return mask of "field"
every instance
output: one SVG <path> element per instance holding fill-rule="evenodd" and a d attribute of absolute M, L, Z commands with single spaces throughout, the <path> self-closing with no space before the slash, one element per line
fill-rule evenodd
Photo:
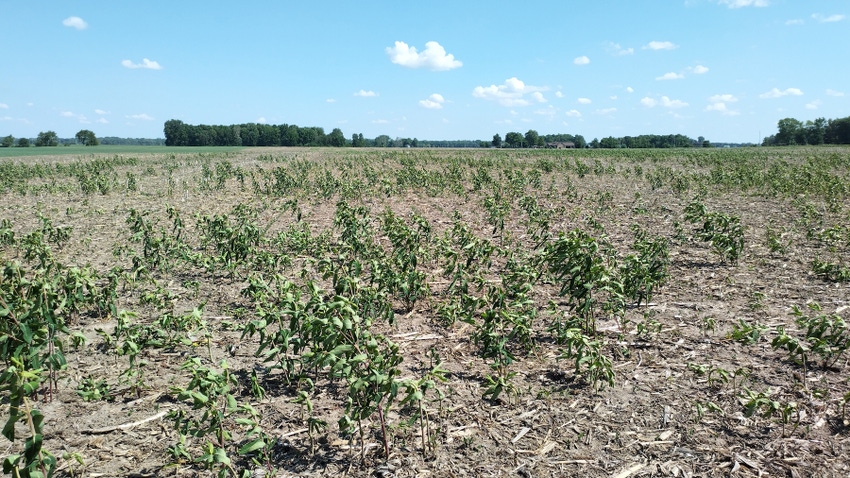
<path fill-rule="evenodd" d="M 60 476 L 377 476 L 386 477 L 535 476 L 846 476 L 850 474 L 849 358 L 850 278 L 850 148 L 761 148 L 726 150 L 500 150 L 278 149 L 102 151 L 95 148 L 76 154 L 0 159 L 0 337 L 4 472 L 30 476 L 53 471 Z"/>

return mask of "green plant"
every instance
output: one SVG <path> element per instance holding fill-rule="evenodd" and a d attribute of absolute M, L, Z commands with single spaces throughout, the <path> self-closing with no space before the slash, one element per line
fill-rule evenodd
<path fill-rule="evenodd" d="M 181 436 L 181 443 L 185 443 L 184 437 L 190 437 L 202 440 L 201 455 L 194 457 L 193 462 L 202 464 L 207 470 L 216 470 L 219 476 L 226 476 L 228 472 L 236 475 L 227 451 L 232 435 L 225 425 L 226 419 L 237 413 L 239 409 L 232 389 L 237 383 L 230 373 L 226 361 L 221 362 L 218 369 L 206 366 L 196 356 L 183 364 L 182 368 L 190 372 L 192 378 L 186 387 L 175 387 L 172 391 L 180 401 L 190 400 L 192 410 L 200 412 L 200 416 L 178 409 L 169 413 L 169 417 L 173 420 L 175 428 Z"/>
<path fill-rule="evenodd" d="M 43 426 L 44 416 L 37 410 L 32 407 L 29 397 L 35 393 L 40 385 L 42 369 L 29 369 L 24 361 L 17 357 L 11 357 L 10 364 L 0 376 L 0 391 L 8 392 L 9 408 L 9 417 L 2 431 L 3 435 L 14 445 L 17 438 L 15 425 L 20 422 L 24 423 L 29 434 L 23 445 L 23 453 L 6 456 L 3 461 L 3 472 L 20 478 L 48 478 L 53 475 L 56 468 L 56 460 L 54 456 L 42 447 L 44 434 Z"/>
<path fill-rule="evenodd" d="M 81 381 L 76 390 L 78 395 L 86 401 L 114 400 L 115 396 L 110 393 L 110 388 L 105 379 L 96 380 L 88 375 Z"/>
<path fill-rule="evenodd" d="M 717 212 L 707 212 L 705 206 L 697 200 L 687 206 L 685 210 L 685 219 L 690 223 L 702 223 L 701 227 L 695 231 L 695 236 L 700 240 L 710 242 L 715 253 L 719 255 L 723 261 L 728 260 L 736 264 L 743 251 L 744 245 L 744 232 L 740 222 L 740 217 L 732 216 Z"/>
<path fill-rule="evenodd" d="M 754 344 L 758 342 L 763 334 L 767 329 L 767 327 L 762 325 L 757 321 L 753 323 L 749 323 L 742 319 L 739 319 L 738 323 L 732 325 L 732 330 L 729 334 L 729 337 L 736 341 L 748 344 Z"/>

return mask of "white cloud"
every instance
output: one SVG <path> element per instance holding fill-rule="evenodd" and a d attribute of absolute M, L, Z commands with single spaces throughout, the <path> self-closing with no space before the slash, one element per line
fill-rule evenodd
<path fill-rule="evenodd" d="M 530 94 L 536 101 L 540 102 L 545 101 L 541 94 L 535 94 L 546 90 L 547 88 L 527 85 L 516 77 L 506 79 L 504 84 L 498 85 L 491 85 L 486 87 L 480 86 L 475 87 L 472 93 L 474 97 L 497 102 L 503 106 L 509 107 L 520 106 L 525 106 L 531 103 L 523 97 Z"/>
<path fill-rule="evenodd" d="M 710 69 L 702 65 L 698 65 L 690 69 L 691 72 L 698 75 L 704 74 L 708 72 L 709 70 Z"/>
<path fill-rule="evenodd" d="M 820 14 L 812 14 L 812 18 L 821 23 L 829 23 L 842 21 L 846 16 L 842 14 L 835 14 L 827 16 Z"/>
<path fill-rule="evenodd" d="M 726 103 L 737 102 L 738 98 L 731 94 L 717 94 L 719 95 L 714 95 L 709 98 L 709 102 L 714 103 Z"/>
<path fill-rule="evenodd" d="M 4 103 L 0 103 L 0 109 L 8 109 L 9 107 L 8 105 Z"/>
<path fill-rule="evenodd" d="M 766 99 L 771 98 L 778 98 L 791 95 L 792 96 L 799 96 L 804 94 L 800 89 L 796 88 L 788 88 L 784 90 L 779 90 L 778 88 L 774 88 L 767 92 L 760 95 L 760 98 Z"/>
<path fill-rule="evenodd" d="M 462 62 L 455 59 L 452 54 L 447 54 L 445 49 L 436 41 L 430 41 L 425 44 L 425 50 L 418 52 L 416 48 L 410 46 L 404 42 L 396 41 L 394 47 L 387 47 L 385 51 L 389 56 L 392 63 L 411 68 L 421 68 L 425 67 L 434 71 L 444 71 L 462 67 Z"/>
<path fill-rule="evenodd" d="M 88 24 L 81 18 L 76 16 L 72 16 L 63 20 L 63 25 L 72 28 L 79 30 L 83 30 L 87 28 Z"/>
<path fill-rule="evenodd" d="M 74 112 L 68 111 L 64 111 L 60 112 L 60 115 L 64 117 L 73 117 L 78 116 L 73 113 Z"/>
<path fill-rule="evenodd" d="M 538 91 L 534 91 L 531 95 L 533 99 L 539 103 L 543 103 L 547 102 L 546 98 L 543 96 L 542 92 Z"/>
<path fill-rule="evenodd" d="M 650 97 L 645 97 L 640 100 L 640 103 L 644 106 L 650 108 L 654 107 L 657 105 L 667 108 L 672 109 L 684 108 L 689 104 L 680 100 L 673 100 L 666 96 L 662 96 L 660 100 L 656 100 Z"/>
<path fill-rule="evenodd" d="M 594 112 L 599 115 L 605 115 L 613 113 L 617 111 L 617 108 L 611 107 L 613 108 L 599 109 Z"/>
<path fill-rule="evenodd" d="M 683 79 L 684 75 L 678 73 L 672 72 L 668 72 L 661 76 L 657 77 L 656 76 L 656 80 L 662 81 L 669 80 L 674 80 Z"/>
<path fill-rule="evenodd" d="M 826 92 L 827 95 L 835 97 L 842 97 L 846 94 L 843 92 L 830 89 L 827 89 Z"/>
<path fill-rule="evenodd" d="M 110 112 L 100 109 L 95 109 L 94 112 L 99 115 L 106 115 L 110 114 Z"/>
<path fill-rule="evenodd" d="M 629 93 L 633 93 L 634 91 L 635 90 L 631 87 L 626 87 L 626 91 Z"/>
<path fill-rule="evenodd" d="M 811 110 L 816 110 L 820 106 L 821 102 L 820 100 L 815 100 L 805 105 L 805 108 Z"/>
<path fill-rule="evenodd" d="M 427 99 L 419 101 L 419 105 L 427 109 L 440 109 L 444 106 L 441 105 L 446 101 L 442 95 L 436 93 L 431 95 Z"/>
<path fill-rule="evenodd" d="M 328 103 L 335 103 L 336 101 L 337 100 L 333 98 L 329 98 L 325 100 L 327 104 Z"/>
<path fill-rule="evenodd" d="M 805 23 L 804 20 L 800 19 L 793 19 L 785 22 L 785 25 L 791 26 L 792 25 L 801 25 Z"/>
<path fill-rule="evenodd" d="M 609 95 L 609 99 L 613 100 L 617 100 L 618 98 L 618 96 L 614 95 L 610 96 Z"/>
<path fill-rule="evenodd" d="M 127 115 L 126 118 L 139 120 L 150 121 L 154 120 L 155 119 L 147 114 L 143 113 L 141 114 Z"/>
<path fill-rule="evenodd" d="M 643 47 L 645 49 L 656 50 L 672 50 L 678 47 L 678 46 L 668 41 L 651 41 Z"/>
<path fill-rule="evenodd" d="M 589 57 L 585 56 L 581 56 L 576 58 L 575 58 L 573 62 L 576 65 L 586 65 L 590 63 L 590 61 Z"/>
<path fill-rule="evenodd" d="M 161 70 L 162 66 L 158 62 L 150 60 L 147 58 L 143 58 L 142 63 L 134 63 L 130 60 L 124 60 L 120 63 L 125 67 L 131 69 L 144 69 Z"/>
<path fill-rule="evenodd" d="M 582 97 L 577 99 L 577 102 L 581 104 L 591 104 L 592 102 L 593 101 L 588 98 Z"/>
<path fill-rule="evenodd" d="M 563 98 L 564 96 L 564 95 L 561 91 L 558 91 L 554 93 L 557 98 Z"/>
<path fill-rule="evenodd" d="M 769 5 L 769 0 L 718 0 L 718 3 L 722 5 L 726 5 L 730 8 L 737 8 L 753 6 L 754 7 L 765 7 Z"/>
<path fill-rule="evenodd" d="M 262 124 L 266 124 L 267 122 L 266 118 L 261 116 L 255 120 L 255 123 Z"/>
<path fill-rule="evenodd" d="M 606 48 L 608 52 L 614 55 L 619 56 L 623 56 L 630 55 L 634 53 L 634 48 L 623 48 L 619 43 L 609 42 Z"/>
<path fill-rule="evenodd" d="M 362 89 L 357 92 L 354 93 L 354 96 L 365 97 L 375 97 L 379 95 L 375 92 L 371 90 L 364 90 Z"/>
<path fill-rule="evenodd" d="M 104 118 L 100 118 L 95 122 L 102 124 L 109 124 L 109 121 Z"/>
<path fill-rule="evenodd" d="M 680 108 L 687 107 L 689 104 L 680 100 L 672 100 L 666 96 L 662 96 L 661 101 L 661 105 L 667 108 L 675 109 Z"/>
<path fill-rule="evenodd" d="M 568 111 L 564 114 L 569 117 L 575 117 L 577 118 L 582 116 L 582 114 L 577 110 L 573 109 Z"/>

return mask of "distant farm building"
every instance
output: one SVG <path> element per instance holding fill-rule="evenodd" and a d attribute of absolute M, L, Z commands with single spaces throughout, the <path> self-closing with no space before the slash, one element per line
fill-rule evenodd
<path fill-rule="evenodd" d="M 576 147 L 575 143 L 573 142 L 549 142 L 551 143 L 546 143 L 546 147 L 548 148 L 557 149 L 575 149 Z"/>

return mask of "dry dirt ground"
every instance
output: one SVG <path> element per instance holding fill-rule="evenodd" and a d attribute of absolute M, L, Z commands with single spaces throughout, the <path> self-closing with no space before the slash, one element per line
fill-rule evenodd
<path fill-rule="evenodd" d="M 791 308 L 817 302 L 824 312 L 850 320 L 850 286 L 813 275 L 812 259 L 828 256 L 848 264 L 847 245 L 830 251 L 806 237 L 796 199 L 708 188 L 702 200 L 708 210 L 739 216 L 745 232 L 745 248 L 738 263 L 724 262 L 706 244 L 695 239 L 682 211 L 699 192 L 694 188 L 677 192 L 667 185 L 653 189 L 645 178 L 656 165 L 644 161 L 642 178 L 627 172 L 636 162 L 598 156 L 613 172 L 578 177 L 574 171 L 543 171 L 539 188 L 525 187 L 546 208 L 560 211 L 550 226 L 555 233 L 580 228 L 603 233 L 616 250 L 629 250 L 632 223 L 670 241 L 669 278 L 646 305 L 628 308 L 622 321 L 599 316 L 596 324 L 614 373 L 614 386 L 593 387 L 575 375 L 572 362 L 557 359 L 563 347 L 553 343 L 544 312 L 550 300 L 563 304 L 556 284 L 537 282 L 532 295 L 539 313 L 532 332 L 536 346 L 509 366 L 515 391 L 493 400 L 482 399 L 484 377 L 493 373 L 471 337 L 473 326 L 461 321 L 447 326 L 437 315 L 448 281 L 436 256 L 421 264 L 432 293 L 409 310 L 397 309 L 396 324 L 376 323 L 372 329 L 398 344 L 403 355 L 401 376 L 420 376 L 438 355 L 448 373 L 438 387 L 445 398 L 427 401 L 429 445 L 423 450 L 419 424 L 405 425 L 406 415 L 395 406 L 387 412 L 390 454 L 384 457 L 377 414 L 367 420 L 366 447 L 341 435 L 336 423 L 344 411 L 345 386 L 317 382 L 313 415 L 328 423 L 312 447 L 295 390 L 263 371 L 254 339 L 242 339 L 238 326 L 253 318 L 252 303 L 241 294 L 250 271 L 239 269 L 233 278 L 184 267 L 152 276 L 158 285 L 174 294 L 173 308 L 178 314 L 204 303 L 203 316 L 213 334 L 211 344 L 144 351 L 144 387 L 132 391 L 119 377 L 128 362 L 104 341 L 116 326 L 115 318 L 83 314 L 68 325 L 89 339 L 81 349 L 67 348 L 67 368 L 59 372 L 58 392 L 51 402 L 34 402 L 45 417 L 45 448 L 59 458 L 59 476 L 192 476 L 214 473 L 184 460 L 178 464 L 168 451 L 179 439 L 167 412 L 190 408 L 171 389 L 186 386 L 190 378 L 180 365 L 196 355 L 212 366 L 224 358 L 240 380 L 236 398 L 257 408 L 262 428 L 275 439 L 270 462 L 272 476 L 460 477 L 465 476 L 615 476 L 619 478 L 658 476 L 850 476 L 850 430 L 843 414 L 843 399 L 850 390 L 846 355 L 829 368 L 799 366 L 770 344 L 780 326 L 799 334 Z M 0 219 L 9 219 L 18 238 L 40 226 L 35 211 L 73 228 L 70 240 L 54 253 L 62 264 L 89 264 L 103 275 L 113 267 L 130 270 L 128 254 L 114 254 L 118 245 L 138 251 L 126 222 L 130 209 L 149 211 L 167 227 L 166 204 L 181 212 L 188 236 L 194 233 L 196 214 L 227 214 L 240 202 L 258 210 L 257 220 L 269 238 L 298 220 L 284 205 L 289 198 L 257 195 L 230 177 L 221 189 L 201 190 L 202 165 L 225 161 L 246 171 L 310 160 L 339 174 L 340 163 L 354 175 L 366 164 L 391 180 L 400 158 L 376 150 L 347 156 L 318 150 L 254 150 L 231 155 L 141 156 L 136 163 L 115 168 L 116 186 L 105 194 L 35 187 L 51 180 L 32 178 L 26 195 L 10 189 L 0 196 Z M 373 219 L 388 208 L 403 218 L 414 212 L 426 218 L 439 238 L 453 226 L 452 211 L 482 239 L 534 252 L 516 202 L 502 232 L 494 232 L 481 205 L 487 193 L 467 185 L 465 191 L 430 194 L 424 189 L 411 188 L 349 200 L 368 209 Z M 314 236 L 326 230 L 334 237 L 333 218 L 339 195 L 327 198 L 301 191 L 298 205 Z M 158 312 L 140 298 L 152 285 L 120 286 L 118 308 L 135 312 L 140 323 L 153 322 Z M 828 211 L 823 198 L 808 197 L 826 225 L 850 223 L 846 196 Z M 106 382 L 112 400 L 84 401 L 76 391 L 85 377 Z M 245 434 L 231 422 L 234 435 L 231 454 L 235 467 L 262 477 L 270 468 L 240 459 L 234 451 Z M 760 392 L 778 405 L 774 411 L 747 415 L 746 402 Z M 251 393 L 249 373 L 256 370 L 267 395 L 259 400 Z M 765 328 L 749 342 L 740 340 L 742 324 L 758 324 Z M 278 272 L 297 283 L 301 257 L 290 266 L 281 265 Z M 520 168 L 538 161 L 533 154 L 505 156 Z M 43 163 L 87 161 L 91 158 L 43 157 L 24 160 Z M 25 262 L 22 251 L 10 246 L 0 250 L 3 259 Z M 669 152 L 664 164 L 681 173 L 691 169 Z M 766 236 L 775 230 L 784 250 L 771 252 Z M 457 153 L 429 152 L 430 168 Z M 477 156 L 466 156 L 468 178 L 476 171 Z M 138 190 L 126 190 L 126 172 L 134 173 Z M 20 447 L 0 438 L 4 456 Z M 554 160 L 571 161 L 582 153 L 564 152 Z M 489 272 L 494 278 L 504 260 L 496 259 Z M 5 398 L 0 410 L 5 418 L 9 409 Z M 375 239 L 388 247 L 386 236 Z"/>

